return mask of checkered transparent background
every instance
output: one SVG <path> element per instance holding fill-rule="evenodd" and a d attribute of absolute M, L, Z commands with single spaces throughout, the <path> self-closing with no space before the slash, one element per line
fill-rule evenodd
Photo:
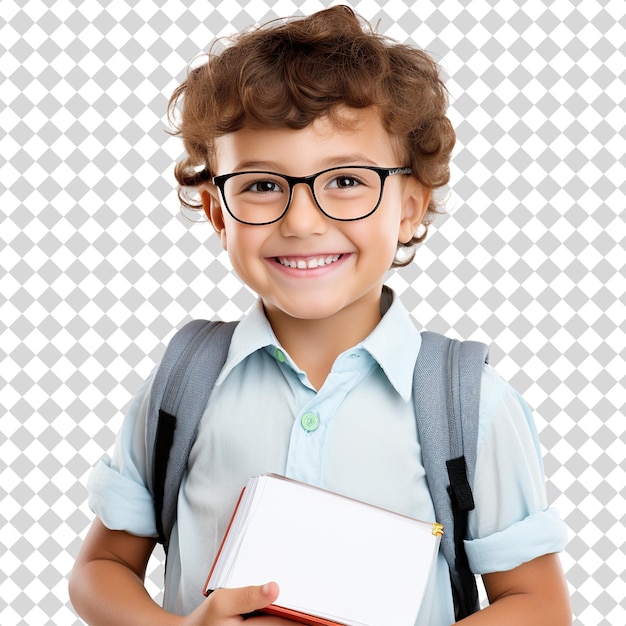
<path fill-rule="evenodd" d="M 277 16 L 309 13 L 331 4 L 314 0 L 246 1 L 4 0 L 0 1 L 0 474 L 0 624 L 80 624 L 67 600 L 67 576 L 90 519 L 85 484 L 92 464 L 111 447 L 128 399 L 158 359 L 174 329 L 191 317 L 238 318 L 254 298 L 228 271 L 228 261 L 206 224 L 190 224 L 179 216 L 171 168 L 182 147 L 165 132 L 165 103 L 187 66 L 216 37 Z M 351 4 L 384 33 L 427 49 L 446 66 L 452 99 L 450 114 L 458 132 L 448 216 L 442 218 L 412 265 L 388 278 L 420 323 L 432 329 L 491 342 L 492 363 L 536 408 L 550 496 L 571 528 L 571 541 L 563 556 L 577 625 L 626 624 L 625 540 L 625 274 L 625 7 L 623 0 L 362 1 Z M 163 572 L 160 558 L 151 559 L 149 589 L 157 596 Z"/>

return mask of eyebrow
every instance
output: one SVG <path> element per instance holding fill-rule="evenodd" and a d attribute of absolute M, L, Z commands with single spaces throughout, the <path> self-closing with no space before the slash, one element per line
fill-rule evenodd
<path fill-rule="evenodd" d="M 333 167 L 352 164 L 379 165 L 361 153 L 352 153 L 354 154 L 339 155 L 322 161 L 322 170 Z M 259 170 L 280 172 L 282 168 L 279 164 L 273 161 L 254 161 L 244 161 L 237 164 L 233 171 Z"/>

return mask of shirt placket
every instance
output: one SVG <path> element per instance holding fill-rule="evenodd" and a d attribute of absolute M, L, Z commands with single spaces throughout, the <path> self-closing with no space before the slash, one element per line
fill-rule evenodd
<path fill-rule="evenodd" d="M 294 415 L 286 466 L 286 475 L 291 478 L 324 487 L 325 461 L 325 452 L 329 438 L 332 434 L 332 420 L 337 410 L 347 395 L 368 372 L 369 358 L 359 358 L 353 354 L 343 357 L 334 367 L 321 390 L 316 393 L 298 379 L 297 384 L 299 388 L 297 392 L 299 411 Z"/>

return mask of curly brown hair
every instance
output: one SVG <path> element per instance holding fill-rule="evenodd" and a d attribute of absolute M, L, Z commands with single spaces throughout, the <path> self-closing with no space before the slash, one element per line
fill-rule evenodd
<path fill-rule="evenodd" d="M 332 123 L 342 126 L 348 121 L 339 114 L 342 107 L 358 108 L 377 107 L 386 131 L 398 138 L 406 151 L 413 175 L 428 189 L 438 189 L 449 182 L 449 160 L 455 141 L 455 133 L 446 114 L 448 95 L 436 63 L 423 51 L 379 35 L 348 6 L 336 6 L 303 18 L 279 20 L 237 35 L 222 52 L 209 51 L 207 62 L 189 71 L 187 78 L 174 92 L 167 107 L 174 134 L 182 137 L 187 154 L 176 166 L 175 175 L 179 185 L 179 197 L 183 206 L 196 209 L 201 205 L 193 201 L 190 191 L 209 181 L 215 173 L 215 138 L 247 127 L 303 129 L 320 116 L 328 116 Z M 436 201 L 431 198 L 420 233 L 407 242 L 399 242 L 399 248 L 409 248 L 423 240 L 438 209 Z M 403 262 L 397 261 L 394 265 L 406 264 L 413 258 L 412 254 Z"/>

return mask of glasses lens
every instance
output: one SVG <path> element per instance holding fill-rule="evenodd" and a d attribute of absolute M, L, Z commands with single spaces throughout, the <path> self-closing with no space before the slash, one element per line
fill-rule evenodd
<path fill-rule="evenodd" d="M 377 172 L 366 168 L 352 167 L 354 168 L 338 168 L 321 174 L 315 181 L 314 188 L 317 201 L 322 209 L 328 216 L 340 220 L 358 219 L 367 215 L 375 209 L 380 199 L 381 191 L 381 178 Z"/>
<path fill-rule="evenodd" d="M 368 215 L 376 208 L 380 200 L 382 187 L 381 178 L 378 172 L 365 167 L 341 167 L 320 173 L 314 180 L 314 188 L 315 200 L 324 213 L 330 217 L 339 220 L 350 220 L 359 219 Z M 240 221 L 251 224 L 265 224 L 278 220 L 284 213 L 289 201 L 289 182 L 281 175 L 265 172 L 241 172 L 227 179 L 224 184 L 224 195 L 227 207 L 233 216 Z"/>
<path fill-rule="evenodd" d="M 224 186 L 224 194 L 227 207 L 236 219 L 252 224 L 263 224 L 277 220 L 283 213 L 289 199 L 289 183 L 279 175 L 262 172 L 242 172 L 226 180 Z"/>

